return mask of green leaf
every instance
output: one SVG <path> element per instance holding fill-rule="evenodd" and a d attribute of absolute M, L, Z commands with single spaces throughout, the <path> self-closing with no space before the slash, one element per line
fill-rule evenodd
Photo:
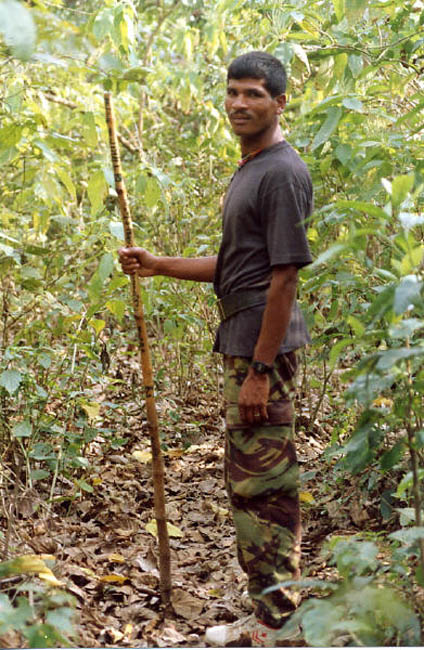
<path fill-rule="evenodd" d="M 147 207 L 151 208 L 155 206 L 161 197 L 161 189 L 159 184 L 157 180 L 153 177 L 149 177 L 147 181 L 146 188 L 143 197 Z"/>
<path fill-rule="evenodd" d="M 413 357 L 419 355 L 424 355 L 424 347 L 420 346 L 415 346 L 410 348 L 403 348 L 387 350 L 379 352 L 379 359 L 377 363 L 376 368 L 381 371 L 389 370 L 399 362 Z"/>
<path fill-rule="evenodd" d="M 396 508 L 396 511 L 399 512 L 400 516 L 400 523 L 402 527 L 406 526 L 416 521 L 416 517 L 415 508 L 410 507 L 408 508 Z"/>
<path fill-rule="evenodd" d="M 345 13 L 345 0 L 333 0 L 334 11 L 338 22 L 341 22 L 344 17 Z"/>
<path fill-rule="evenodd" d="M 21 257 L 17 251 L 13 248 L 2 243 L 0 243 L 0 250 L 4 255 L 4 256 L 12 259 L 19 264 L 21 261 Z"/>
<path fill-rule="evenodd" d="M 419 527 L 411 527 L 406 529 L 402 529 L 393 533 L 389 534 L 389 538 L 394 540 L 399 541 L 404 544 L 410 545 L 421 539 L 424 539 L 424 527 L 423 526 Z"/>
<path fill-rule="evenodd" d="M 365 573 L 369 570 L 374 570 L 376 566 L 376 560 L 379 550 L 376 544 L 372 542 L 367 542 L 354 539 L 348 539 L 344 540 L 339 538 L 332 546 L 332 550 L 334 558 L 338 571 L 345 577 L 351 574 L 361 575 Z"/>
<path fill-rule="evenodd" d="M 342 102 L 343 106 L 354 111 L 361 112 L 363 112 L 363 106 L 362 102 L 358 99 L 354 97 L 346 97 L 348 98 L 344 98 Z"/>
<path fill-rule="evenodd" d="M 292 45 L 293 51 L 296 57 L 305 65 L 306 69 L 310 72 L 310 67 L 308 57 L 306 52 L 303 47 L 299 44 L 295 43 L 290 44 Z"/>
<path fill-rule="evenodd" d="M 54 609 L 49 611 L 46 616 L 46 621 L 53 627 L 61 632 L 65 634 L 72 634 L 74 631 L 72 620 L 75 614 L 74 610 L 69 607 L 58 607 Z"/>
<path fill-rule="evenodd" d="M 401 175 L 394 178 L 392 182 L 392 202 L 395 207 L 399 206 L 405 199 L 410 191 L 411 191 L 414 184 L 414 175 L 413 174 L 409 175 Z"/>
<path fill-rule="evenodd" d="M 109 224 L 109 230 L 112 235 L 113 236 L 118 239 L 124 241 L 125 239 L 124 231 L 122 222 L 118 221 L 111 221 Z"/>
<path fill-rule="evenodd" d="M 54 163 L 58 161 L 58 157 L 56 153 L 43 141 L 37 138 L 33 140 L 33 145 L 39 148 L 43 154 L 44 158 L 50 162 Z"/>
<path fill-rule="evenodd" d="M 424 447 L 424 429 L 422 429 L 415 432 L 415 447 L 418 449 L 423 449 Z"/>
<path fill-rule="evenodd" d="M 19 387 L 22 380 L 22 374 L 18 371 L 12 370 L 8 370 L 3 372 L 0 376 L 0 386 L 4 387 L 11 395 L 18 390 Z"/>
<path fill-rule="evenodd" d="M 99 276 L 98 272 L 95 272 L 92 277 L 90 282 L 88 286 L 88 290 L 91 301 L 95 303 L 100 299 L 103 288 L 103 282 Z"/>
<path fill-rule="evenodd" d="M 37 460 L 43 460 L 52 458 L 56 458 L 54 452 L 52 445 L 43 442 L 39 442 L 34 445 L 28 454 L 30 458 Z"/>
<path fill-rule="evenodd" d="M 61 181 L 68 191 L 71 197 L 75 201 L 76 199 L 76 189 L 74 184 L 69 174 L 61 167 L 56 166 L 55 169 L 57 175 Z"/>
<path fill-rule="evenodd" d="M 277 58 L 286 66 L 290 63 L 294 55 L 292 44 L 288 42 L 284 42 L 279 44 L 273 54 Z"/>
<path fill-rule="evenodd" d="M 349 338 L 347 339 L 342 339 L 332 346 L 330 353 L 329 360 L 331 369 L 335 366 L 340 356 L 342 351 L 348 346 L 353 344 L 353 340 Z"/>
<path fill-rule="evenodd" d="M 422 587 L 424 587 L 424 567 L 420 564 L 417 568 L 415 574 L 415 578 L 418 584 Z"/>
<path fill-rule="evenodd" d="M 30 58 L 35 49 L 36 35 L 36 28 L 31 14 L 23 4 L 15 0 L 0 0 L 0 33 L 3 34 L 6 45 L 10 48 L 12 55 L 17 58 L 26 61 Z"/>
<path fill-rule="evenodd" d="M 107 302 L 106 305 L 107 309 L 116 316 L 121 322 L 125 313 L 126 308 L 126 304 L 123 300 L 115 299 Z"/>
<path fill-rule="evenodd" d="M 395 290 L 394 299 L 394 309 L 397 314 L 402 314 L 408 309 L 410 305 L 413 305 L 421 300 L 421 291 L 424 283 L 419 281 L 416 275 L 409 275 L 402 279 L 402 280 Z"/>
<path fill-rule="evenodd" d="M 98 142 L 97 130 L 96 125 L 95 118 L 93 112 L 89 111 L 84 113 L 82 119 L 84 126 L 84 136 L 88 146 L 91 147 L 96 147 Z"/>
<path fill-rule="evenodd" d="M 402 441 L 398 441 L 391 449 L 387 451 L 381 456 L 380 461 L 380 466 L 383 471 L 387 471 L 391 469 L 399 462 L 403 455 L 406 449 L 405 445 Z"/>
<path fill-rule="evenodd" d="M 114 29 L 113 18 L 114 18 L 113 9 L 108 7 L 102 9 L 96 16 L 94 21 L 92 30 L 94 35 L 96 39 L 101 40 L 107 35 L 111 33 Z"/>
<path fill-rule="evenodd" d="M 114 269 L 114 258 L 112 253 L 105 253 L 102 257 L 99 264 L 97 271 L 102 282 L 104 282 L 112 273 Z"/>
<path fill-rule="evenodd" d="M 363 67 L 363 59 L 361 55 L 355 55 L 351 54 L 348 58 L 348 65 L 353 77 L 355 78 L 359 76 L 362 71 Z M 348 0 L 350 5 L 350 0 Z"/>
<path fill-rule="evenodd" d="M 359 319 L 352 315 L 347 316 L 347 322 L 352 328 L 356 336 L 361 337 L 364 335 L 365 331 L 365 327 L 364 325 Z"/>
<path fill-rule="evenodd" d="M 383 219 L 385 221 L 391 216 L 383 209 L 376 205 L 372 203 L 362 201 L 348 200 L 341 199 L 336 202 L 337 207 L 345 208 L 349 208 L 360 211 L 375 217 Z"/>
<path fill-rule="evenodd" d="M 36 469 L 30 471 L 31 480 L 34 481 L 42 480 L 49 477 L 51 473 L 47 470 L 41 469 Z"/>
<path fill-rule="evenodd" d="M 311 599 L 309 606 L 309 610 L 304 612 L 302 618 L 302 628 L 304 631 L 304 637 L 309 647 L 331 647 L 333 644 L 333 634 L 332 627 L 345 618 L 345 614 L 344 607 L 325 599 Z"/>
<path fill-rule="evenodd" d="M 87 192 L 88 196 L 91 206 L 91 213 L 93 216 L 99 211 L 103 204 L 105 198 L 107 194 L 108 188 L 105 178 L 103 170 L 98 170 L 91 176 L 88 183 Z"/>
<path fill-rule="evenodd" d="M 28 641 L 30 648 L 50 648 L 65 647 L 68 645 L 67 641 L 57 630 L 47 623 L 38 623 L 27 627 L 23 631 L 23 632 Z"/>
<path fill-rule="evenodd" d="M 346 9 L 346 14 L 349 21 L 354 21 L 358 19 L 363 13 L 368 4 L 368 0 L 347 0 Z"/>
<path fill-rule="evenodd" d="M 37 357 L 37 361 L 42 367 L 46 369 L 50 368 L 52 361 L 52 360 L 51 356 L 46 353 L 42 353 Z"/>
<path fill-rule="evenodd" d="M 99 335 L 106 325 L 105 321 L 101 319 L 92 319 L 89 321 L 89 325 L 92 326 L 95 331 L 97 335 Z"/>
<path fill-rule="evenodd" d="M 379 292 L 377 296 L 370 306 L 368 310 L 368 316 L 374 320 L 378 320 L 385 314 L 390 310 L 393 309 L 394 296 L 395 292 L 395 286 L 389 285 Z"/>
<path fill-rule="evenodd" d="M 82 490 L 89 493 L 93 493 L 94 492 L 94 488 L 83 479 L 76 479 L 75 482 Z"/>
<path fill-rule="evenodd" d="M 1 149 L 8 149 L 14 146 L 19 143 L 22 137 L 23 127 L 19 125 L 15 124 L 10 124 L 10 125 L 0 128 L 0 145 Z"/>
<path fill-rule="evenodd" d="M 420 245 L 414 248 L 409 250 L 405 255 L 402 260 L 399 267 L 401 273 L 406 275 L 410 273 L 413 273 L 419 268 L 424 255 L 424 245 L 420 243 Z M 413 276 L 409 276 L 410 278 L 415 277 Z"/>
<path fill-rule="evenodd" d="M 22 630 L 24 629 L 27 622 L 33 618 L 33 610 L 30 606 L 26 598 L 19 597 L 17 600 L 18 605 L 12 605 L 9 600 L 8 596 L 4 594 L 0 594 L 0 634 L 5 634 L 9 629 Z M 10 563 L 5 562 L 0 564 L 0 568 Z M 0 575 L 4 574 L 0 569 Z M 4 575 L 8 575 L 7 570 Z"/>
<path fill-rule="evenodd" d="M 327 112 L 327 116 L 324 122 L 319 130 L 315 136 L 312 143 L 311 150 L 313 151 L 326 142 L 327 142 L 330 137 L 337 127 L 338 124 L 342 115 L 342 111 L 340 107 L 330 107 Z"/>
<path fill-rule="evenodd" d="M 395 325 L 389 329 L 389 333 L 392 338 L 405 340 L 410 338 L 417 330 L 424 328 L 424 323 L 422 320 L 415 318 L 406 319 Z"/>
<path fill-rule="evenodd" d="M 407 472 L 406 474 L 399 484 L 396 491 L 395 496 L 401 499 L 407 491 L 412 488 L 413 484 L 413 476 L 412 472 Z M 424 478 L 424 469 L 419 469 L 418 473 L 418 477 L 420 481 Z"/>
<path fill-rule="evenodd" d="M 19 423 L 14 426 L 12 432 L 14 437 L 20 438 L 25 437 L 30 437 L 32 434 L 32 425 L 30 421 L 26 420 Z"/>
<path fill-rule="evenodd" d="M 335 244 L 325 251 L 318 256 L 318 257 L 308 269 L 312 269 L 316 267 L 327 262 L 337 256 L 341 252 L 346 250 L 347 246 L 344 244 Z"/>
<path fill-rule="evenodd" d="M 343 143 L 338 145 L 334 152 L 337 159 L 344 165 L 346 165 L 346 163 L 352 159 L 352 147 L 348 144 Z"/>

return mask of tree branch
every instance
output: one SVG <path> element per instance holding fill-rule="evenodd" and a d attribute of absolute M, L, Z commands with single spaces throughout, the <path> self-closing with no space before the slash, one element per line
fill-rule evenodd
<path fill-rule="evenodd" d="M 85 109 L 81 108 L 75 103 L 69 100 L 67 100 L 56 95 L 54 93 L 44 92 L 44 95 L 47 100 L 54 103 L 65 106 L 72 110 L 76 110 L 83 114 L 87 112 Z M 117 135 L 118 139 L 123 146 L 133 154 L 138 153 L 138 148 L 122 135 L 118 133 Z"/>

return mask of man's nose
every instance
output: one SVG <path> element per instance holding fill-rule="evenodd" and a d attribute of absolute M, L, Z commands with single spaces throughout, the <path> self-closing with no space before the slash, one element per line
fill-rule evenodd
<path fill-rule="evenodd" d="M 244 95 L 240 93 L 233 99 L 233 109 L 247 108 L 247 103 L 245 95 Z"/>

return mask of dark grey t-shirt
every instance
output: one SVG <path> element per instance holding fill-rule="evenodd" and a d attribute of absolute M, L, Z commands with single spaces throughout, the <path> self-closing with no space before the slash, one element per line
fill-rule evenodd
<path fill-rule="evenodd" d="M 218 256 L 214 284 L 215 291 L 218 297 L 248 289 L 269 287 L 273 266 L 284 264 L 293 264 L 300 268 L 312 262 L 303 221 L 311 215 L 313 204 L 312 182 L 306 166 L 299 156 L 287 142 L 283 141 L 264 150 L 238 170 L 234 175 L 226 194 L 223 211 L 223 236 Z M 217 333 L 214 351 L 236 356 L 252 356 L 260 330 L 264 306 L 247 309 L 238 313 L 221 323 Z M 304 321 L 296 301 L 286 336 L 278 352 L 287 352 L 303 345 L 310 340 Z"/>

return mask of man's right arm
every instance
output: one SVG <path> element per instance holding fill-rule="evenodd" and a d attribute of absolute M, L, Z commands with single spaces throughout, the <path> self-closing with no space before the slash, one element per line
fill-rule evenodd
<path fill-rule="evenodd" d="M 119 259 L 124 273 L 131 275 L 137 274 L 142 277 L 150 277 L 156 275 L 161 275 L 179 279 L 203 282 L 213 282 L 215 273 L 217 256 L 213 256 L 197 258 L 174 257 L 156 256 L 141 248 L 134 247 L 132 248 L 121 248 L 119 251 Z"/>

